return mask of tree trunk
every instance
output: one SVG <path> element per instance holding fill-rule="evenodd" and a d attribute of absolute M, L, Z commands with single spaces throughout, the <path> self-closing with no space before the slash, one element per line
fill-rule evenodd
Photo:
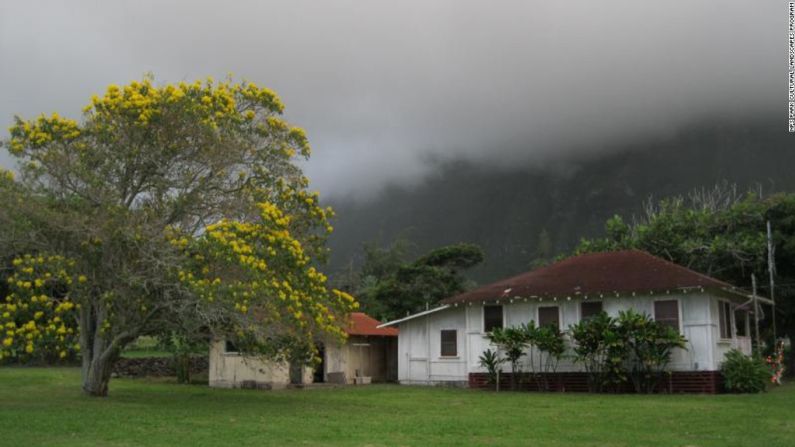
<path fill-rule="evenodd" d="M 83 391 L 90 396 L 101 397 L 106 397 L 108 393 L 108 386 L 114 362 L 109 360 L 103 360 L 99 355 L 89 362 L 88 370 L 83 373 Z"/>
<path fill-rule="evenodd" d="M 81 372 L 83 392 L 91 396 L 106 397 L 108 393 L 108 385 L 111 375 L 113 366 L 119 357 L 120 349 L 116 346 L 99 330 L 104 320 L 104 311 L 97 309 L 90 305 L 85 305 L 80 312 L 80 339 L 82 362 Z"/>
<path fill-rule="evenodd" d="M 304 365 L 302 361 L 298 360 L 293 360 L 289 362 L 289 376 L 290 384 L 292 385 L 303 386 L 303 377 Z"/>
<path fill-rule="evenodd" d="M 191 357 L 190 354 L 184 353 L 179 353 L 174 356 L 175 370 L 177 378 L 177 382 L 181 384 L 189 384 L 190 382 Z"/>

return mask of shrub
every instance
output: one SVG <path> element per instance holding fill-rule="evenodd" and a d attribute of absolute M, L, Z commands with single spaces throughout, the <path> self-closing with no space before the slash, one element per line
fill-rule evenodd
<path fill-rule="evenodd" d="M 530 366 L 533 376 L 538 383 L 539 389 L 549 390 L 549 384 L 546 374 L 537 375 L 537 372 L 547 373 L 556 371 L 558 363 L 566 349 L 564 337 L 560 330 L 556 326 L 538 327 L 532 321 L 518 327 L 498 328 L 489 333 L 486 338 L 498 348 L 497 354 L 487 349 L 480 358 L 481 366 L 487 368 L 491 376 L 497 358 L 501 352 L 505 357 L 498 361 L 510 363 L 511 367 L 511 374 L 510 379 L 511 389 L 515 389 L 521 372 L 519 360 L 527 354 L 526 349 L 530 349 L 529 354 Z M 537 347 L 538 370 L 534 362 L 534 351 Z"/>
<path fill-rule="evenodd" d="M 137 351 L 156 351 L 165 350 L 163 341 L 157 337 L 153 336 L 139 336 L 137 339 L 128 345 L 127 349 Z"/>
<path fill-rule="evenodd" d="M 770 382 L 778 385 L 782 385 L 782 378 L 786 369 L 785 366 L 785 356 L 786 354 L 783 340 L 779 340 L 779 342 L 775 344 L 772 353 L 766 357 L 766 362 L 771 372 Z"/>
<path fill-rule="evenodd" d="M 619 312 L 618 321 L 618 330 L 622 337 L 626 347 L 625 367 L 630 377 L 636 392 L 641 393 L 651 393 L 655 391 L 669 363 L 674 348 L 685 348 L 685 340 L 677 330 L 656 321 L 647 314 L 630 310 Z"/>
<path fill-rule="evenodd" d="M 506 360 L 511 366 L 511 374 L 510 379 L 511 389 L 516 389 L 516 378 L 520 370 L 519 360 L 525 354 L 524 350 L 528 342 L 528 336 L 526 332 L 520 328 L 496 328 L 486 336 L 490 342 L 497 346 L 498 351 L 503 351 Z"/>
<path fill-rule="evenodd" d="M 685 348 L 685 340 L 677 330 L 653 320 L 649 315 L 629 310 L 620 312 L 618 318 L 612 318 L 603 312 L 591 318 L 569 327 L 574 344 L 575 361 L 582 364 L 589 376 L 589 390 L 594 391 L 602 391 L 609 387 L 617 390 L 623 382 L 630 381 L 637 393 L 650 393 L 655 391 L 670 361 L 674 348 Z"/>
<path fill-rule="evenodd" d="M 499 392 L 499 375 L 501 371 L 500 365 L 505 362 L 505 359 L 500 358 L 499 354 L 491 349 L 488 349 L 483 352 L 479 358 L 480 366 L 487 370 L 488 374 L 489 383 L 495 385 Z"/>
<path fill-rule="evenodd" d="M 757 357 L 750 357 L 735 349 L 733 349 L 725 354 L 725 359 L 721 365 L 721 371 L 724 377 L 724 383 L 727 390 L 731 392 L 740 393 L 758 393 L 766 390 L 767 383 L 770 377 L 769 369 L 763 360 Z"/>
<path fill-rule="evenodd" d="M 590 392 L 600 392 L 610 387 L 617 387 L 627 379 L 622 366 L 625 353 L 625 342 L 618 332 L 617 320 L 604 312 L 600 313 L 590 318 L 582 320 L 578 323 L 570 326 L 569 330 L 573 343 L 574 361 L 583 364 L 588 376 L 588 384 Z"/>
<path fill-rule="evenodd" d="M 532 321 L 520 328 L 525 332 L 530 349 L 531 367 L 540 390 L 549 391 L 550 386 L 547 374 L 556 372 L 558 363 L 565 353 L 566 347 L 562 332 L 554 325 L 550 325 L 538 327 Z M 535 374 L 536 371 L 532 360 L 534 347 L 538 352 L 538 369 L 542 374 Z"/>

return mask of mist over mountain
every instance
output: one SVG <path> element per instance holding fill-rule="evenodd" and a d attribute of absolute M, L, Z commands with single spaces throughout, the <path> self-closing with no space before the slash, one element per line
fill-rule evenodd
<path fill-rule="evenodd" d="M 766 114 L 753 119 L 716 119 L 694 123 L 665 138 L 639 138 L 625 143 L 603 155 L 583 160 L 564 159 L 544 164 L 528 163 L 499 168 L 469 160 L 450 160 L 437 162 L 432 174 L 415 186 L 390 186 L 372 200 L 336 199 L 331 204 L 337 212 L 335 231 L 330 241 L 332 255 L 328 270 L 333 274 L 361 262 L 362 243 L 373 242 L 385 245 L 402 235 L 414 243 L 414 255 L 445 244 L 469 241 L 481 245 L 487 254 L 485 264 L 470 273 L 471 278 L 482 283 L 529 269 L 536 256 L 541 232 L 547 231 L 553 253 L 561 253 L 572 249 L 580 238 L 602 234 L 605 219 L 617 213 L 628 219 L 639 213 L 645 200 L 687 193 L 695 188 L 712 186 L 721 181 L 736 183 L 742 189 L 758 185 L 766 192 L 795 190 L 795 145 L 780 114 Z"/>
<path fill-rule="evenodd" d="M 752 115 L 773 105 L 780 111 L 775 120 L 784 119 L 787 86 L 786 9 L 776 1 L 692 0 L 677 2 L 504 0 L 498 7 L 475 0 L 334 1 L 290 0 L 225 2 L 223 9 L 213 0 L 123 2 L 5 0 L 0 5 L 0 79 L 7 88 L 0 89 L 0 124 L 7 128 L 16 114 L 29 118 L 55 112 L 76 120 L 92 94 L 101 94 L 107 85 L 124 83 L 151 71 L 157 83 L 190 81 L 211 75 L 220 80 L 230 73 L 276 90 L 286 106 L 285 119 L 305 129 L 314 149 L 312 158 L 301 166 L 323 198 L 353 197 L 370 200 L 389 184 L 410 186 L 438 173 L 440 167 L 426 159 L 460 160 L 503 167 L 544 166 L 543 160 L 562 157 L 604 156 L 629 139 L 640 141 L 661 137 L 705 116 Z M 16 160 L 0 149 L 0 166 L 13 169 Z"/>
<path fill-rule="evenodd" d="M 315 189 L 338 210 L 330 271 L 341 269 L 360 254 L 363 241 L 387 243 L 401 233 L 415 242 L 417 254 L 447 242 L 470 241 L 483 245 L 489 258 L 475 276 L 483 281 L 525 269 L 534 257 L 540 232 L 546 228 L 554 252 L 569 250 L 580 237 L 599 233 L 605 218 L 615 213 L 631 215 L 649 195 L 666 196 L 724 179 L 744 185 L 759 182 L 769 189 L 791 188 L 792 137 L 785 134 L 787 75 L 787 14 L 780 1 L 694 0 L 675 2 L 506 0 L 496 7 L 472 0 L 377 2 L 292 0 L 227 2 L 222 9 L 213 0 L 122 2 L 0 1 L 0 61 L 0 79 L 7 88 L 0 89 L 0 120 L 6 128 L 17 114 L 29 118 L 56 111 L 75 120 L 90 96 L 151 71 L 158 83 L 228 76 L 229 72 L 277 91 L 286 105 L 285 118 L 306 130 L 314 149 L 312 158 L 301 165 Z M 16 159 L 0 149 L 0 168 L 16 169 Z"/>

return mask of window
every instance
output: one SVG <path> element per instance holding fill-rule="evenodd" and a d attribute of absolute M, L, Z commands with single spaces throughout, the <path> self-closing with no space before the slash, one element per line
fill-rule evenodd
<path fill-rule="evenodd" d="M 583 301 L 581 304 L 581 320 L 585 320 L 594 316 L 598 315 L 602 310 L 602 302 L 598 301 Z"/>
<path fill-rule="evenodd" d="M 232 342 L 228 340 L 225 341 L 224 352 L 227 353 L 238 353 L 239 351 L 235 344 Z"/>
<path fill-rule="evenodd" d="M 731 318 L 732 310 L 730 302 L 722 300 L 718 302 L 719 306 L 719 319 L 720 339 L 728 339 L 732 338 L 731 322 Z"/>
<path fill-rule="evenodd" d="M 680 329 L 679 322 L 679 308 L 677 300 L 663 300 L 654 302 L 654 314 L 655 320 L 671 327 L 677 331 Z"/>
<path fill-rule="evenodd" d="M 483 313 L 484 311 L 484 332 L 491 332 L 494 328 L 503 328 L 503 307 L 496 305 L 494 306 L 484 306 Z"/>
<path fill-rule="evenodd" d="M 744 337 L 749 336 L 748 323 L 748 312 L 744 310 L 736 310 L 735 315 L 736 335 Z"/>
<path fill-rule="evenodd" d="M 441 330 L 441 357 L 453 357 L 457 356 L 457 330 Z"/>
<path fill-rule="evenodd" d="M 559 314 L 559 306 L 549 306 L 545 307 L 538 307 L 538 325 L 541 327 L 546 326 L 551 324 L 558 328 L 560 327 Z"/>

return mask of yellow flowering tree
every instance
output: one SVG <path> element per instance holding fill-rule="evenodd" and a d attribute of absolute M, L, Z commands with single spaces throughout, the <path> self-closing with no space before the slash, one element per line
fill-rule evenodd
<path fill-rule="evenodd" d="M 326 284 L 327 278 L 312 265 L 312 259 L 306 254 L 300 241 L 293 236 L 290 229 L 292 217 L 270 202 L 258 204 L 260 211 L 260 218 L 249 222 L 223 219 L 207 227 L 201 237 L 190 239 L 174 237 L 171 243 L 183 249 L 190 260 L 178 274 L 180 281 L 205 302 L 212 318 L 219 320 L 214 326 L 232 328 L 237 345 L 245 350 L 283 358 L 294 354 L 289 348 L 311 346 L 318 336 L 345 338 L 340 322 L 344 321 L 348 311 L 358 306 L 350 295 L 336 290 L 328 291 Z"/>
<path fill-rule="evenodd" d="M 77 337 L 77 307 L 67 294 L 75 279 L 68 273 L 73 263 L 58 256 L 34 256 L 26 255 L 12 260 L 12 273 L 6 277 L 6 295 L 0 303 L 0 326 L 2 330 L 0 349 L 0 360 L 12 358 L 23 361 L 36 360 L 50 363 L 54 361 L 73 359 L 80 348 Z"/>
<path fill-rule="evenodd" d="M 321 337 L 343 337 L 346 314 L 357 305 L 350 295 L 327 289 L 326 278 L 317 269 L 326 256 L 325 240 L 330 231 L 331 210 L 321 207 L 316 193 L 311 193 L 296 160 L 310 157 L 310 147 L 305 133 L 282 119 L 283 105 L 274 92 L 249 82 L 203 80 L 191 83 L 156 85 L 150 77 L 124 86 L 109 86 L 103 96 L 93 96 L 80 121 L 54 114 L 29 120 L 17 117 L 4 146 L 18 161 L 19 178 L 0 176 L 0 193 L 7 206 L 0 210 L 0 255 L 19 260 L 6 280 L 11 287 L 5 306 L 14 335 L 4 355 L 53 350 L 71 355 L 78 350 L 72 338 L 78 337 L 85 393 L 106 396 L 111 369 L 124 347 L 141 335 L 179 332 L 232 337 L 252 353 L 274 356 L 293 356 Z M 66 320 L 54 310 L 65 301 L 76 329 L 65 334 L 58 323 Z M 57 294 L 46 281 L 39 289 L 35 280 L 46 274 L 57 275 Z M 49 305 L 38 318 L 28 319 L 32 308 Z M 32 284 L 29 293 L 19 289 L 19 282 Z M 42 343 L 26 343 L 28 335 Z M 31 325 L 22 335 L 19 325 Z"/>

